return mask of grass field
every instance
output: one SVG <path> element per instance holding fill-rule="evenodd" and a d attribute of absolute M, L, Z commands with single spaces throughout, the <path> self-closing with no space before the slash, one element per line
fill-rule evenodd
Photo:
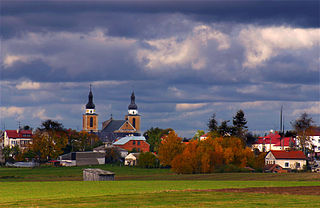
<path fill-rule="evenodd" d="M 0 168 L 0 207 L 320 207 L 320 195 L 299 195 L 256 193 L 227 193 L 211 191 L 203 191 L 199 192 L 195 190 L 256 187 L 282 187 L 305 186 L 320 186 L 320 174 L 314 173 L 297 173 L 277 174 L 255 173 L 223 173 L 187 175 L 178 175 L 173 173 L 168 169 L 147 169 L 106 165 L 100 166 L 93 166 L 112 171 L 116 173 L 116 181 L 90 182 L 86 181 L 82 181 L 82 169 L 87 167 L 46 167 L 30 169 L 28 168 Z"/>
<path fill-rule="evenodd" d="M 281 174 L 259 173 L 224 173 L 202 174 L 189 174 L 179 175 L 175 174 L 169 169 L 146 169 L 134 167 L 103 165 L 98 166 L 91 166 L 91 168 L 99 168 L 115 172 L 116 176 L 116 180 L 241 180 L 248 181 L 252 180 L 269 181 L 280 181 L 284 180 L 289 181 L 320 181 L 320 174 L 314 173 L 285 173 Z M 78 181 L 82 180 L 82 170 L 88 167 L 53 167 L 29 168 L 0 168 L 0 182 L 9 181 Z"/>
<path fill-rule="evenodd" d="M 222 205 L 229 206 L 237 201 L 239 206 L 249 200 L 255 206 L 262 203 L 268 204 L 271 200 L 278 199 L 272 202 L 276 205 L 280 205 L 282 199 L 293 204 L 297 198 L 303 200 L 298 203 L 303 203 L 304 200 L 310 199 L 309 206 L 311 202 L 315 207 L 320 204 L 320 196 L 288 196 L 268 194 L 260 194 L 261 199 L 259 202 L 259 194 L 243 193 L 226 193 L 185 191 L 189 190 L 217 189 L 226 188 L 264 187 L 276 186 L 274 187 L 299 186 L 307 186 L 320 185 L 320 182 L 302 181 L 237 181 L 127 181 L 95 182 L 69 181 L 59 181 L 57 182 L 5 182 L 1 183 L 0 192 L 0 196 L 7 196 L 0 199 L 0 207 L 24 207 L 28 205 L 32 207 L 43 206 L 61 207 L 67 204 L 67 207 L 74 206 L 89 206 L 93 207 L 104 206 L 116 207 L 149 206 L 164 206 L 166 207 L 173 204 L 177 206 L 196 206 L 201 202 L 205 206 L 220 204 Z"/>

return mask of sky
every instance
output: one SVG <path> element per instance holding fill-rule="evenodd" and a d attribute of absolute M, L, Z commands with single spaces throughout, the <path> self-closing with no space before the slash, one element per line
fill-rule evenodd
<path fill-rule="evenodd" d="M 279 130 L 280 109 L 283 105 L 284 125 L 286 130 L 291 129 L 291 123 L 306 111 L 313 119 L 316 125 L 320 125 L 320 34 L 319 1 L 270 1 L 258 0 L 242 1 L 238 0 L 214 1 L 137 1 L 133 0 L 129 1 L 1 1 L 1 15 L 0 94 L 0 129 L 16 129 L 19 124 L 37 128 L 45 119 L 51 119 L 61 122 L 65 127 L 78 130 L 82 130 L 82 115 L 85 111 L 85 105 L 88 101 L 89 85 L 92 84 L 95 105 L 99 118 L 99 130 L 112 113 L 114 119 L 123 119 L 127 113 L 131 93 L 134 89 L 139 113 L 142 117 L 142 132 L 152 127 L 173 128 L 181 137 L 192 137 L 197 130 L 207 130 L 208 119 L 215 113 L 217 121 L 231 120 L 239 109 L 244 111 L 249 131 L 261 134 L 271 129 Z"/>

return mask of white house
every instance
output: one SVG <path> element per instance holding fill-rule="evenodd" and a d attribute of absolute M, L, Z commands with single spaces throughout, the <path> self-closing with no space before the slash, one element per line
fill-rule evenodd
<path fill-rule="evenodd" d="M 127 166 L 136 166 L 138 163 L 139 158 L 140 154 L 141 153 L 130 153 L 129 155 L 125 157 L 125 163 L 123 163 Z"/>
<path fill-rule="evenodd" d="M 3 144 L 4 146 L 8 146 L 11 148 L 16 145 L 20 147 L 20 149 L 24 149 L 25 148 L 30 144 L 31 144 L 33 139 L 32 136 L 32 131 L 30 130 L 22 130 L 18 129 L 16 130 L 5 130 L 3 138 Z"/>
<path fill-rule="evenodd" d="M 287 168 L 301 170 L 303 169 L 303 166 L 306 166 L 306 157 L 302 151 L 284 151 L 272 150 L 268 152 L 265 158 L 265 165 L 274 164 L 280 165 L 283 168 Z"/>

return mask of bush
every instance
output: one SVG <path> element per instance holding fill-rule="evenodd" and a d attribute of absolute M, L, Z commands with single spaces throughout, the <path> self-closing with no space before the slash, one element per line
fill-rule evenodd
<path fill-rule="evenodd" d="M 154 153 L 148 152 L 142 153 L 144 152 L 140 153 L 138 166 L 144 168 L 158 168 L 159 166 L 159 161 L 157 157 L 153 154 Z"/>

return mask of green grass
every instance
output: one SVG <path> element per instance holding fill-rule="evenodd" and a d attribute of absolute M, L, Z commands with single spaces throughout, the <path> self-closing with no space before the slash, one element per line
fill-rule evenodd
<path fill-rule="evenodd" d="M 202 174 L 189 174 L 179 175 L 175 174 L 169 169 L 146 169 L 134 167 L 103 165 L 98 166 L 90 166 L 93 168 L 99 168 L 115 172 L 116 176 L 116 180 L 244 180 L 280 181 L 284 180 L 289 181 L 320 181 L 320 174 L 316 173 L 284 173 L 280 174 L 260 173 L 224 173 Z M 78 181 L 82 180 L 82 170 L 88 167 L 53 167 L 29 168 L 6 168 L 0 167 L 0 182 L 11 181 Z"/>
<path fill-rule="evenodd" d="M 145 205 L 151 202 L 151 206 L 162 205 L 153 200 L 158 200 L 163 196 L 163 203 L 170 203 L 176 196 L 182 198 L 178 206 L 185 206 L 188 202 L 192 206 L 198 204 L 197 200 L 187 202 L 182 199 L 184 196 L 192 198 L 197 195 L 204 200 L 209 200 L 208 204 L 217 203 L 211 200 L 209 196 L 217 197 L 221 200 L 228 196 L 233 196 L 238 200 L 239 193 L 225 193 L 207 192 L 203 193 L 193 192 L 182 192 L 182 190 L 216 189 L 227 188 L 263 187 L 270 186 L 282 187 L 293 186 L 307 186 L 320 185 L 320 182 L 300 181 L 218 181 L 114 181 L 92 182 L 70 181 L 60 181 L 58 182 L 2 182 L 0 188 L 0 196 L 6 196 L 0 198 L 0 207 L 33 205 L 34 206 L 62 206 L 66 203 L 70 203 L 70 206 L 84 206 L 92 200 L 92 208 L 95 203 L 98 206 L 114 205 L 118 203 L 120 207 L 127 206 L 133 203 L 138 203 L 135 206 Z M 317 202 L 320 200 L 320 196 L 300 196 L 300 198 L 317 198 Z M 295 196 L 287 196 L 288 200 L 295 200 Z M 255 194 L 244 193 L 246 195 L 256 197 Z M 141 202 L 138 200 L 139 196 L 143 198 Z M 178 192 L 170 192 L 170 190 L 178 190 Z M 266 194 L 267 199 L 270 195 Z M 246 197 L 242 200 L 246 201 Z M 224 203 L 230 203 L 229 201 Z"/>

